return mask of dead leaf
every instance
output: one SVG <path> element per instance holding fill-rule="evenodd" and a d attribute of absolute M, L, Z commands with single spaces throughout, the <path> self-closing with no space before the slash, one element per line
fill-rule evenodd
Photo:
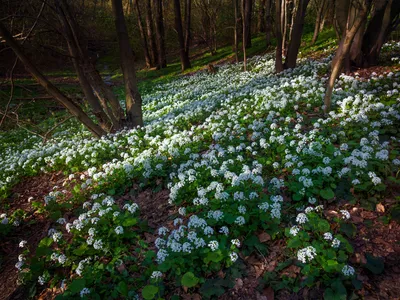
<path fill-rule="evenodd" d="M 274 290 L 270 287 L 268 287 L 263 290 L 263 295 L 267 297 L 267 300 L 274 300 Z"/>
<path fill-rule="evenodd" d="M 263 232 L 259 234 L 258 237 L 261 243 L 264 243 L 270 240 L 271 240 L 271 236 L 267 233 L 265 232 Z"/>
<path fill-rule="evenodd" d="M 376 206 L 376 211 L 382 213 L 386 212 L 385 211 L 385 209 L 384 205 L 383 205 L 380 203 L 379 202 Z"/>

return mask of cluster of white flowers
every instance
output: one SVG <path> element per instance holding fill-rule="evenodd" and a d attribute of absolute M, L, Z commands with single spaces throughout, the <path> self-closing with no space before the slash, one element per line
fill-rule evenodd
<path fill-rule="evenodd" d="M 307 261 L 309 261 L 313 260 L 316 255 L 317 255 L 315 247 L 309 246 L 308 247 L 301 249 L 297 252 L 297 259 L 303 263 L 307 263 Z"/>

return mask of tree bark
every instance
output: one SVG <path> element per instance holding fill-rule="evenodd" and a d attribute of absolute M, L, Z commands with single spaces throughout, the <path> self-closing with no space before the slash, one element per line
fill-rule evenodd
<path fill-rule="evenodd" d="M 19 60 L 23 63 L 26 69 L 45 90 L 53 97 L 58 101 L 87 128 L 91 133 L 97 137 L 107 134 L 100 126 L 93 122 L 85 112 L 70 99 L 66 96 L 56 87 L 42 74 L 25 54 L 21 48 L 3 24 L 0 21 L 0 34 L 2 37 L 17 56 Z"/>
<path fill-rule="evenodd" d="M 357 14 L 352 25 L 346 24 L 347 29 L 343 32 L 343 36 L 339 46 L 332 63 L 331 69 L 332 69 L 328 82 L 324 99 L 324 109 L 325 113 L 329 112 L 331 108 L 331 98 L 335 82 L 339 75 L 342 68 L 343 63 L 346 57 L 349 53 L 352 42 L 363 21 L 367 18 L 367 14 L 369 10 L 371 4 L 369 0 L 365 0 L 360 10 Z"/>
<path fill-rule="evenodd" d="M 185 52 L 189 54 L 190 45 L 191 35 L 191 29 L 190 31 L 191 23 L 191 8 L 192 4 L 191 0 L 185 0 L 185 39 L 184 46 Z"/>
<path fill-rule="evenodd" d="M 142 100 L 137 87 L 133 52 L 130 44 L 123 11 L 122 0 L 112 0 L 113 11 L 119 44 L 120 55 L 122 72 L 124 80 L 125 90 L 126 111 L 127 125 L 132 127 L 143 126 L 142 111 Z"/>
<path fill-rule="evenodd" d="M 175 28 L 177 32 L 178 36 L 180 57 L 181 63 L 181 67 L 182 71 L 183 71 L 191 67 L 188 54 L 185 50 L 185 41 L 182 24 L 181 10 L 180 5 L 180 0 L 174 0 L 174 4 L 175 24 Z"/>
<path fill-rule="evenodd" d="M 281 10 L 282 8 L 282 3 L 286 0 L 276 0 L 275 4 L 276 14 L 275 22 L 276 38 L 276 44 L 277 42 L 276 50 L 275 69 L 277 73 L 279 73 L 283 71 L 282 52 L 282 28 L 281 30 L 282 18 L 281 20 L 282 14 Z"/>
<path fill-rule="evenodd" d="M 246 32 L 248 31 L 247 25 L 248 27 L 248 23 L 246 20 L 246 7 L 249 6 L 245 3 L 252 0 L 242 0 L 241 6 L 242 20 L 242 38 L 243 58 L 243 63 L 245 73 L 247 70 L 247 63 L 246 46 L 247 36 Z"/>
<path fill-rule="evenodd" d="M 296 10 L 296 14 L 292 32 L 291 35 L 286 58 L 284 66 L 285 69 L 290 68 L 295 68 L 299 49 L 300 47 L 302 34 L 304 25 L 304 21 L 307 7 L 309 0 L 298 0 L 298 5 Z"/>
<path fill-rule="evenodd" d="M 135 9 L 138 21 L 138 25 L 140 34 L 142 40 L 142 44 L 144 52 L 146 67 L 149 68 L 152 66 L 152 60 L 150 56 L 149 50 L 147 37 L 144 28 L 140 9 L 139 2 L 138 0 L 134 0 L 134 9 Z"/>
<path fill-rule="evenodd" d="M 259 0 L 258 14 L 257 31 L 261 33 L 261 32 L 265 32 L 265 25 L 266 25 L 265 21 L 266 5 L 266 1 L 268 0 Z"/>
<path fill-rule="evenodd" d="M 252 5 L 253 1 L 251 0 L 245 0 L 243 1 L 244 7 L 244 16 L 242 16 L 243 20 L 243 31 L 245 35 L 245 48 L 249 48 L 252 46 L 251 35 L 251 29 L 252 9 Z"/>
<path fill-rule="evenodd" d="M 271 43 L 271 33 L 273 29 L 272 28 L 272 23 L 271 8 L 271 4 L 272 0 L 266 0 L 265 15 L 266 15 L 265 22 L 266 43 L 267 48 Z"/>
<path fill-rule="evenodd" d="M 239 54 L 238 56 L 239 48 L 239 23 L 238 25 L 240 18 L 239 19 L 238 4 L 238 0 L 233 0 L 234 10 L 234 41 L 235 59 L 237 64 L 239 61 Z"/>
<path fill-rule="evenodd" d="M 160 68 L 165 68 L 167 65 L 166 57 L 165 42 L 164 24 L 163 17 L 163 9 L 162 0 L 154 0 L 154 5 L 156 13 L 156 33 L 157 39 L 158 59 L 158 63 Z"/>
<path fill-rule="evenodd" d="M 158 55 L 157 46 L 155 38 L 153 23 L 152 9 L 151 4 L 151 0 L 146 0 L 146 20 L 147 34 L 147 38 L 149 45 L 149 52 L 151 56 L 151 66 L 156 66 L 158 63 Z"/>
<path fill-rule="evenodd" d="M 318 7 L 316 21 L 315 20 L 315 25 L 313 37 L 311 43 L 311 45 L 314 45 L 317 40 L 318 36 L 320 31 L 321 23 L 324 17 L 323 18 L 323 13 L 325 9 L 325 6 L 326 0 L 320 0 L 322 1 L 318 4 L 321 5 Z"/>

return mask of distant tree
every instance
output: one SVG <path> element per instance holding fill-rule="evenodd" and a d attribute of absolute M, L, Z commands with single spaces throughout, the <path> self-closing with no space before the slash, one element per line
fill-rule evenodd
<path fill-rule="evenodd" d="M 275 23 L 276 39 L 277 47 L 276 45 L 275 66 L 275 71 L 278 73 L 283 71 L 283 67 L 282 56 L 283 49 L 282 44 L 283 44 L 282 33 L 282 27 L 281 29 L 282 21 L 282 7 L 285 0 L 276 0 L 275 3 Z"/>
<path fill-rule="evenodd" d="M 185 10 L 184 8 L 185 14 L 184 20 L 185 18 L 184 24 L 185 30 L 184 34 L 185 42 L 184 41 L 185 48 L 185 52 L 189 53 L 191 37 L 191 21 L 192 1 L 190 0 L 184 0 L 185 6 L 184 4 Z"/>
<path fill-rule="evenodd" d="M 251 36 L 252 22 L 253 4 L 253 0 L 244 0 L 244 6 L 243 8 L 244 12 L 242 17 L 243 19 L 243 29 L 245 41 L 244 40 L 245 46 L 245 48 L 250 48 L 252 45 Z"/>
<path fill-rule="evenodd" d="M 319 34 L 321 29 L 323 20 L 325 19 L 325 15 L 327 10 L 329 0 L 317 0 L 315 1 L 314 1 L 316 9 L 316 19 L 315 24 L 313 37 L 311 43 L 311 45 L 314 45 L 317 40 Z"/>
<path fill-rule="evenodd" d="M 151 58 L 151 66 L 153 67 L 158 65 L 158 53 L 156 40 L 154 32 L 153 19 L 151 3 L 151 0 L 145 0 L 146 6 L 146 19 L 147 35 L 147 39 L 149 42 L 149 51 Z"/>
<path fill-rule="evenodd" d="M 144 55 L 146 66 L 148 68 L 152 67 L 154 61 L 154 57 L 151 57 L 149 52 L 149 48 L 147 36 L 144 27 L 142 20 L 142 16 L 138 0 L 134 0 L 134 2 L 133 6 L 137 16 L 138 26 L 140 34 L 142 41 L 142 43 Z"/>
<path fill-rule="evenodd" d="M 271 34 L 273 30 L 273 26 L 272 21 L 273 23 L 271 12 L 272 4 L 272 0 L 266 0 L 265 7 L 265 26 L 266 44 L 267 48 L 271 43 Z"/>
<path fill-rule="evenodd" d="M 191 67 L 190 61 L 189 58 L 189 53 L 186 51 L 185 46 L 185 39 L 183 30 L 181 13 L 180 0 L 174 0 L 175 23 L 175 28 L 178 36 L 179 46 L 180 57 L 181 63 L 181 67 L 182 71 L 183 71 Z"/>
<path fill-rule="evenodd" d="M 156 31 L 158 55 L 158 63 L 160 68 L 165 68 L 167 65 L 166 55 L 165 42 L 165 32 L 164 28 L 163 9 L 163 5 L 162 0 L 153 0 L 155 13 L 156 15 L 156 23 L 155 21 L 156 27 Z"/>
<path fill-rule="evenodd" d="M 257 27 L 257 31 L 261 33 L 261 32 L 265 32 L 265 28 L 266 22 L 265 23 L 266 5 L 266 1 L 268 0 L 259 0 L 258 3 L 258 12 Z"/>
<path fill-rule="evenodd" d="M 239 49 L 239 26 L 240 28 L 239 5 L 238 0 L 231 0 L 233 1 L 234 11 L 234 43 L 235 59 L 238 64 L 239 60 L 239 53 L 238 55 Z"/>
<path fill-rule="evenodd" d="M 243 60 L 243 69 L 246 73 L 247 69 L 247 62 L 246 43 L 247 39 L 248 35 L 247 35 L 249 31 L 247 26 L 250 24 L 247 22 L 246 21 L 246 7 L 248 7 L 248 3 L 246 2 L 250 2 L 253 0 L 242 0 L 241 6 L 242 22 L 242 40 Z"/>

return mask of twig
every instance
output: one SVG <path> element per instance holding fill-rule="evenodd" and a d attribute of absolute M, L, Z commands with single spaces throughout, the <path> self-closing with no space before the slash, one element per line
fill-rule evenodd
<path fill-rule="evenodd" d="M 58 127 L 67 121 L 73 118 L 74 118 L 74 116 L 70 116 L 68 117 L 62 121 L 55 125 L 45 133 L 44 137 L 43 142 L 46 142 L 48 135 Z"/>

